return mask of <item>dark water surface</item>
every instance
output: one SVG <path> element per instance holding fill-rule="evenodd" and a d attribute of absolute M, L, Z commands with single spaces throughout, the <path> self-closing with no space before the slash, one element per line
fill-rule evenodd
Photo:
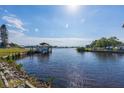
<path fill-rule="evenodd" d="M 27 71 L 28 74 L 36 76 L 39 80 L 46 80 L 50 77 L 54 79 L 53 81 L 53 85 L 52 87 L 93 87 L 117 87 L 124 87 L 124 54 L 120 54 L 104 53 L 95 53 L 89 52 L 79 53 L 75 50 L 77 49 L 69 48 L 64 48 L 60 49 L 53 49 L 52 54 L 44 56 L 40 55 L 36 55 L 28 57 L 22 58 L 24 59 L 17 60 L 17 63 L 19 63 L 23 64 L 23 68 Z"/>

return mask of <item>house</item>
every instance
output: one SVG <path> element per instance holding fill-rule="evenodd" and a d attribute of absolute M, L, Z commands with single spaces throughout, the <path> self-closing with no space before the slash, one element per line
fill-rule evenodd
<path fill-rule="evenodd" d="M 115 48 L 118 50 L 124 50 L 124 46 L 122 45 L 118 46 Z"/>
<path fill-rule="evenodd" d="M 111 46 L 107 46 L 106 48 L 107 50 L 111 50 L 115 47 Z"/>
<path fill-rule="evenodd" d="M 36 52 L 44 54 L 51 53 L 52 52 L 52 48 L 51 45 L 50 45 L 47 43 L 43 43 L 45 42 L 41 43 L 39 43 L 41 44 L 36 47 Z"/>

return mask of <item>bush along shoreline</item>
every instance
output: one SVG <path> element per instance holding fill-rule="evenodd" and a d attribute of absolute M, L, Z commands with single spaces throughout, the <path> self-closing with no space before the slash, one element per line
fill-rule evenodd
<path fill-rule="evenodd" d="M 117 37 L 113 37 L 107 38 L 103 37 L 103 38 L 96 40 L 92 41 L 89 45 L 87 45 L 84 47 L 78 47 L 77 50 L 79 52 L 100 52 L 115 53 L 124 53 L 124 43 L 120 41 L 119 40 Z"/>
<path fill-rule="evenodd" d="M 16 53 L 6 56 L 4 56 L 0 57 L 0 87 L 11 88 L 47 88 L 51 87 L 51 83 L 50 81 L 46 82 L 48 81 L 40 81 L 37 79 L 35 78 L 37 77 L 30 76 L 26 73 L 22 67 L 24 66 L 21 64 L 17 64 L 15 61 L 20 58 L 24 57 L 28 54 L 26 52 L 22 54 L 20 53 Z"/>

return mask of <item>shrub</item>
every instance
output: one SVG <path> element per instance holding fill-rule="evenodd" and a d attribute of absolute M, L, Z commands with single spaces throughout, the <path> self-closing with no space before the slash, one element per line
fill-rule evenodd
<path fill-rule="evenodd" d="M 11 64 L 16 61 L 13 60 L 11 59 L 6 61 L 10 64 Z"/>
<path fill-rule="evenodd" d="M 16 69 L 20 71 L 23 65 L 21 64 L 16 64 Z"/>
<path fill-rule="evenodd" d="M 84 47 L 80 47 L 76 49 L 78 50 L 76 51 L 80 52 L 85 51 L 85 48 Z"/>

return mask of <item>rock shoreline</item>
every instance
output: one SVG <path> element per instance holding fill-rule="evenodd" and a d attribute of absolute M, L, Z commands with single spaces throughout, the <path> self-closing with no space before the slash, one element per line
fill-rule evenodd
<path fill-rule="evenodd" d="M 43 82 L 37 80 L 37 79 L 30 76 L 26 74 L 26 73 L 23 69 L 19 70 L 17 69 L 15 65 L 17 64 L 14 62 L 10 64 L 11 63 L 4 62 L 0 62 L 0 79 L 3 85 L 2 84 L 3 89 L 4 87 L 7 88 L 47 88 L 51 87 L 51 84 L 49 82 L 45 82 L 41 81 Z"/>

